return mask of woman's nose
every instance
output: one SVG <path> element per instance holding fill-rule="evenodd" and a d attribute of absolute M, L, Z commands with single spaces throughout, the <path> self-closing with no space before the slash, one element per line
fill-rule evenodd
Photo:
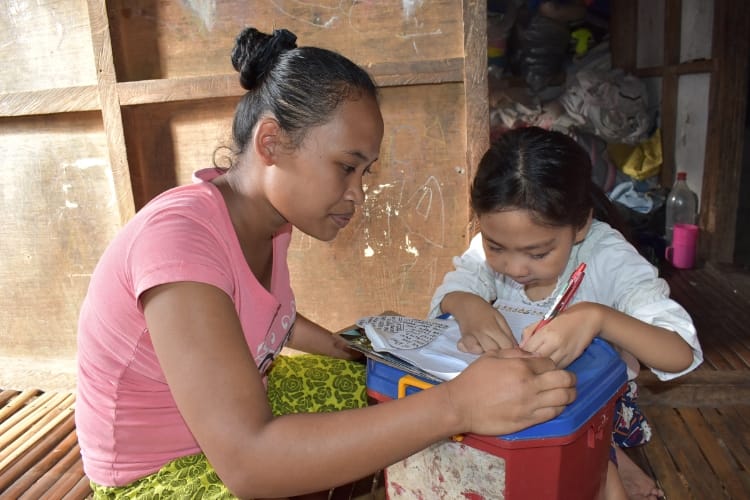
<path fill-rule="evenodd" d="M 348 187 L 345 195 L 345 199 L 353 201 L 355 205 L 361 205 L 364 203 L 365 195 L 362 179 L 358 178 L 353 180 Z"/>

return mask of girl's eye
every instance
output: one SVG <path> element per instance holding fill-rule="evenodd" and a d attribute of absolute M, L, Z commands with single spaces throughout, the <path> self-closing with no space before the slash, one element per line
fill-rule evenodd
<path fill-rule="evenodd" d="M 348 174 L 353 172 L 357 169 L 355 167 L 348 165 L 343 164 L 342 167 L 343 171 Z"/>
<path fill-rule="evenodd" d="M 546 253 L 538 254 L 533 254 L 532 253 L 531 258 L 535 260 L 540 260 L 546 257 L 549 253 L 550 252 L 544 252 Z"/>
<path fill-rule="evenodd" d="M 488 249 L 493 253 L 500 253 L 504 251 L 505 250 L 501 247 L 493 246 L 488 246 Z"/>

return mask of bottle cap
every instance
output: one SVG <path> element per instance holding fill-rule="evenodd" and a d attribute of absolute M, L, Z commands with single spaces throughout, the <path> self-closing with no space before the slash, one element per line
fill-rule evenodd
<path fill-rule="evenodd" d="M 686 172 L 678 172 L 677 175 L 677 180 L 686 180 Z"/>

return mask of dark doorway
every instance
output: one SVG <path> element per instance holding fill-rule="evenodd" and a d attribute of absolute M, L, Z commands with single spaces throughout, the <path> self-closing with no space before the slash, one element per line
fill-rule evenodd
<path fill-rule="evenodd" d="M 750 179 L 750 78 L 748 78 L 748 85 L 746 97 L 746 108 L 742 162 L 740 177 L 740 185 L 736 226 L 735 233 L 735 242 L 734 263 L 746 269 L 750 269 L 750 222 Z"/>

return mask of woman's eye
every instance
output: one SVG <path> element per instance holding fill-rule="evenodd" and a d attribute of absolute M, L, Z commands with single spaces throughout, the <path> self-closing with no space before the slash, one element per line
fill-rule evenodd
<path fill-rule="evenodd" d="M 544 252 L 546 253 L 538 254 L 533 254 L 531 255 L 532 259 L 536 260 L 540 260 L 546 257 L 549 253 L 550 252 Z"/>

